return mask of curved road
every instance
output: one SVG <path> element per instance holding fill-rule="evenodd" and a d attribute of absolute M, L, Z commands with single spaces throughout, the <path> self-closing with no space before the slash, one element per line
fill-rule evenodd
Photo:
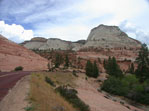
<path fill-rule="evenodd" d="M 2 100 L 4 96 L 8 93 L 9 89 L 10 89 L 15 85 L 17 81 L 21 79 L 23 77 L 30 74 L 32 72 L 26 71 L 27 72 L 21 71 L 17 71 L 19 72 L 0 72 L 0 102 Z"/>

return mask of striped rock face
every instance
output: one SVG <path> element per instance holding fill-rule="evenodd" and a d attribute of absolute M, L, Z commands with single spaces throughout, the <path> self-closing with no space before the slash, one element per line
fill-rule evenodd
<path fill-rule="evenodd" d="M 17 44 L 11 41 L 10 41 L 1 35 L 0 36 L 0 70 L 3 71 L 11 71 L 15 69 L 15 67 L 22 66 L 24 69 L 24 71 L 36 71 L 47 70 L 47 66 L 48 62 L 45 58 L 43 58 L 40 56 L 29 50 L 24 47 Z"/>

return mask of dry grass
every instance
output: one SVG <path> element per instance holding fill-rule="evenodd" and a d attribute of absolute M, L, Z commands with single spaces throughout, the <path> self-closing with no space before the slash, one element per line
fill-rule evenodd
<path fill-rule="evenodd" d="M 76 86 L 74 82 L 76 78 L 77 77 L 73 76 L 71 72 L 46 72 L 48 73 L 44 73 L 44 75 L 49 77 L 50 79 L 51 77 L 52 82 L 53 80 L 55 84 L 58 85 L 70 85 L 71 87 L 75 87 Z"/>
<path fill-rule="evenodd" d="M 55 75 L 47 74 L 32 74 L 31 82 L 31 86 L 30 93 L 29 95 L 32 106 L 35 107 L 34 111 L 63 111 L 60 109 L 64 109 L 64 111 L 76 111 L 72 106 L 71 104 L 70 104 L 62 98 L 59 94 L 55 93 L 55 92 L 52 86 L 51 86 L 47 83 L 45 81 L 45 76 L 47 76 L 47 75 L 51 77 L 55 80 L 57 81 L 62 78 L 60 77 L 56 74 Z M 66 81 L 66 82 L 69 80 L 65 79 L 64 80 L 60 80 L 61 83 L 62 81 L 62 83 Z M 67 74 L 66 76 L 68 76 Z"/>

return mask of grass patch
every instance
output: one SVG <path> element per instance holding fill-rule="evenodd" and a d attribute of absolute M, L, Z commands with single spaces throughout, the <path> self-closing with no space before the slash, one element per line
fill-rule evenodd
<path fill-rule="evenodd" d="M 71 72 L 47 72 L 45 73 L 44 74 L 44 75 L 50 78 L 55 84 L 56 85 L 60 86 L 63 85 L 68 85 L 72 87 L 75 87 L 76 86 L 74 82 L 76 80 L 74 79 L 78 79 L 73 75 L 72 74 Z"/>
<path fill-rule="evenodd" d="M 54 88 L 45 81 L 45 77 L 50 74 L 35 74 L 35 73 L 30 76 L 32 76 L 31 79 L 31 86 L 29 96 L 30 103 L 35 107 L 35 108 L 28 111 L 78 111 L 62 97 L 59 94 L 55 92 Z M 49 78 L 53 77 L 53 78 L 56 76 L 52 76 Z"/>

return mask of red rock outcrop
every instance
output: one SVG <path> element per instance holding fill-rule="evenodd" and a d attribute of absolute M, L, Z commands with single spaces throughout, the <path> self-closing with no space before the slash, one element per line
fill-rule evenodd
<path fill-rule="evenodd" d="M 48 62 L 46 59 L 41 57 L 40 55 L 36 54 L 33 52 L 15 43 L 11 41 L 10 41 L 1 35 L 0 36 L 0 70 L 3 71 L 11 71 L 15 69 L 15 67 L 20 66 L 22 66 L 24 71 L 36 71 L 47 70 L 47 66 Z"/>

